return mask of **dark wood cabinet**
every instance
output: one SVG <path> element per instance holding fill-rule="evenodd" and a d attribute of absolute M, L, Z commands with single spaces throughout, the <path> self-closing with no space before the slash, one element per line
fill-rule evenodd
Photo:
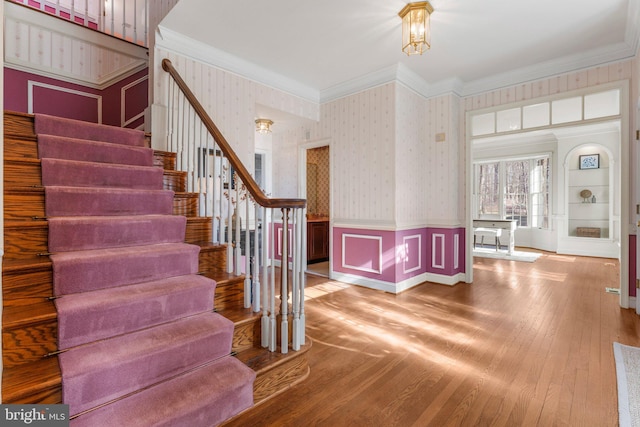
<path fill-rule="evenodd" d="M 329 221 L 307 221 L 307 262 L 310 263 L 325 261 L 329 259 Z"/>

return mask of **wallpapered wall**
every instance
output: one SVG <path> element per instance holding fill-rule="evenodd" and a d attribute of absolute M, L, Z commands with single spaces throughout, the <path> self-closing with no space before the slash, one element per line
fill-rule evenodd
<path fill-rule="evenodd" d="M 382 226 L 394 226 L 395 212 L 395 189 L 396 185 L 395 172 L 395 110 L 396 84 L 390 83 L 321 105 L 321 117 L 318 137 L 330 138 L 331 144 L 334 178 L 333 199 L 333 209 L 334 222 L 343 223 L 358 221 L 359 225 Z"/>
<path fill-rule="evenodd" d="M 461 197 L 460 187 L 464 185 L 465 170 L 464 163 L 464 141 L 458 137 L 460 100 L 456 95 L 440 96 L 426 100 L 409 89 L 401 85 L 397 85 L 396 136 L 396 221 L 399 226 L 428 224 L 452 226 L 464 224 L 464 192 Z"/>
<path fill-rule="evenodd" d="M 307 180 L 307 198 L 309 201 L 309 207 L 308 212 L 313 214 L 330 215 L 330 150 L 328 145 L 307 150 L 307 164 L 315 165 L 314 169 L 307 166 L 307 173 L 309 174 L 310 170 L 314 170 L 316 175 L 314 182 L 315 185 L 310 185 L 310 179 Z M 315 200 L 315 209 L 311 212 L 311 200 Z"/>
<path fill-rule="evenodd" d="M 241 77 L 158 47 L 155 53 L 158 59 L 155 64 L 155 81 L 154 102 L 165 106 L 168 95 L 168 74 L 161 69 L 161 59 L 168 58 L 194 93 L 247 168 L 253 171 L 255 142 L 255 109 L 257 104 L 276 109 L 308 119 L 317 120 L 319 105 Z M 296 161 L 290 164 L 293 176 L 297 176 Z M 273 197 L 294 197 L 298 194 L 277 194 Z"/>

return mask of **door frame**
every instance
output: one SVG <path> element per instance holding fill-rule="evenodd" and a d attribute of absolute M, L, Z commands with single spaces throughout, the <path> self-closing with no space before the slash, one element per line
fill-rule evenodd
<path fill-rule="evenodd" d="M 620 114 L 617 116 L 621 123 L 619 159 L 629 159 L 620 163 L 621 194 L 620 211 L 620 233 L 619 286 L 620 291 L 619 304 L 622 308 L 629 308 L 630 299 L 629 284 L 629 261 L 630 256 L 629 239 L 629 232 L 632 228 L 630 212 L 630 178 L 630 139 L 632 131 L 630 125 L 630 113 L 636 109 L 630 105 L 630 80 L 621 80 L 603 84 L 585 87 L 577 90 L 557 93 L 553 95 L 535 97 L 519 102 L 507 103 L 480 109 L 472 109 L 465 112 L 465 121 L 464 126 L 466 162 L 466 189 L 465 193 L 466 223 L 466 235 L 473 236 L 472 190 L 473 186 L 473 160 L 471 119 L 473 115 L 504 110 L 525 105 L 532 105 L 538 102 L 551 102 L 555 100 L 569 98 L 573 96 L 582 96 L 614 88 L 620 89 Z M 473 254 L 472 239 L 467 237 L 466 248 L 466 276 L 465 281 L 470 284 L 473 280 Z M 531 130 L 541 130 L 586 124 L 585 119 L 579 122 L 565 123 L 558 125 L 543 126 Z M 522 129 L 512 133 L 523 133 Z M 556 216 L 558 212 L 553 212 L 552 218 Z"/>
<path fill-rule="evenodd" d="M 332 226 L 333 210 L 334 205 L 333 200 L 333 179 L 334 175 L 333 168 L 334 163 L 331 159 L 331 138 L 323 138 L 315 140 L 301 142 L 298 146 L 298 198 L 307 199 L 307 150 L 327 146 L 329 147 L 330 165 L 329 192 L 330 197 L 329 228 L 329 275 L 331 279 L 331 276 L 333 259 L 332 255 L 333 247 Z M 308 243 L 306 225 L 302 229 L 303 237 L 303 241 Z M 307 208 L 305 207 L 304 213 L 305 223 L 306 219 Z"/>

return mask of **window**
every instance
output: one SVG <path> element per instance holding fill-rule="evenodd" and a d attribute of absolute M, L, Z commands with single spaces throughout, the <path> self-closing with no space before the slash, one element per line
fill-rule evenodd
<path fill-rule="evenodd" d="M 549 228 L 549 201 L 550 159 L 548 155 L 534 158 L 502 160 L 498 161 L 478 163 L 475 166 L 477 205 L 477 218 L 515 219 L 519 227 Z"/>
<path fill-rule="evenodd" d="M 491 112 L 480 112 L 471 114 L 471 136 L 486 136 L 497 134 L 553 125 L 559 125 L 569 123 L 576 123 L 584 120 L 601 119 L 620 115 L 620 103 L 621 93 L 620 89 L 610 89 L 610 90 L 540 102 L 533 104 L 526 104 L 513 108 L 501 109 Z"/>

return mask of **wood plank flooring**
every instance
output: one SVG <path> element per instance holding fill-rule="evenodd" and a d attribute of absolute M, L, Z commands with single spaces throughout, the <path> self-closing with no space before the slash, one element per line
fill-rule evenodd
<path fill-rule="evenodd" d="M 618 424 L 616 377 L 612 346 L 613 341 L 640 347 L 640 319 L 634 311 L 619 308 L 617 295 L 605 292 L 605 287 L 617 287 L 619 275 L 618 261 L 609 259 L 567 256 L 546 253 L 533 263 L 474 258 L 474 284 L 462 283 L 452 287 L 427 283 L 397 295 L 344 284 L 315 276 L 308 276 L 306 311 L 307 334 L 314 342 L 309 354 L 311 373 L 306 380 L 229 422 L 226 426 L 610 426 Z"/>

